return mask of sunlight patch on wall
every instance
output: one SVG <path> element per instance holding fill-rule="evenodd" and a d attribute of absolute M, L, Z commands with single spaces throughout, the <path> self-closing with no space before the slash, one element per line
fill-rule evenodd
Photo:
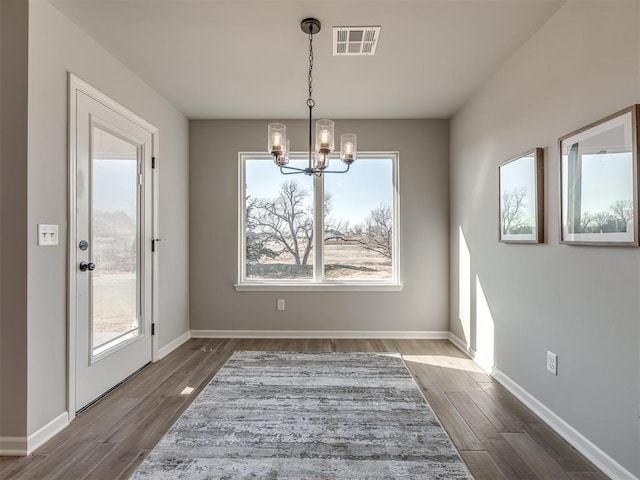
<path fill-rule="evenodd" d="M 466 342 L 468 348 L 471 346 L 471 335 L 471 257 L 463 231 L 461 226 L 459 226 L 458 275 L 458 292 L 459 296 L 458 301 L 458 307 L 459 319 L 463 330 L 464 336 L 462 340 Z"/>
<path fill-rule="evenodd" d="M 476 361 L 487 371 L 491 371 L 494 365 L 495 355 L 495 340 L 494 333 L 495 327 L 494 322 L 485 294 L 478 276 L 476 276 Z"/>

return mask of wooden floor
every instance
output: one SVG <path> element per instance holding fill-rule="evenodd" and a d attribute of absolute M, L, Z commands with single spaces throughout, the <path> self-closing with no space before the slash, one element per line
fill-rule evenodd
<path fill-rule="evenodd" d="M 192 339 L 160 361 L 147 367 L 80 415 L 64 430 L 28 457 L 3 457 L 0 461 L 0 479 L 19 479 L 77 480 L 86 479 L 111 480 L 128 478 L 162 436 L 235 350 L 250 350 L 316 352 L 385 351 L 400 352 L 435 412 L 477 480 L 525 479 L 574 480 L 604 480 L 608 478 L 562 439 L 447 340 L 302 340 Z"/>

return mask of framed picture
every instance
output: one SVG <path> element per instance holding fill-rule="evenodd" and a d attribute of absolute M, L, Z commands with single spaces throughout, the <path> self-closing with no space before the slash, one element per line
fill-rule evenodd
<path fill-rule="evenodd" d="M 544 209 L 543 182 L 543 148 L 535 148 L 535 149 L 510 160 L 499 165 L 499 241 L 507 243 L 544 243 L 544 228 L 543 213 Z"/>
<path fill-rule="evenodd" d="M 561 206 L 560 242 L 567 244 L 625 246 L 638 246 L 638 146 L 637 142 L 638 106 L 634 105 L 559 139 Z"/>

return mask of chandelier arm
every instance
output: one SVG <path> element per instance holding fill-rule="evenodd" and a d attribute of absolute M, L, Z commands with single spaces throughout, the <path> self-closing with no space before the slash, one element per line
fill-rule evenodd
<path fill-rule="evenodd" d="M 306 173 L 308 169 L 306 168 L 300 168 L 288 166 L 279 166 L 280 170 L 282 174 L 287 175 Z M 289 172 L 286 172 L 282 169 L 293 170 Z"/>
<path fill-rule="evenodd" d="M 280 171 L 284 175 L 288 175 L 299 174 L 303 173 L 309 175 L 313 175 L 320 176 L 325 173 L 344 173 L 348 172 L 351 167 L 348 163 L 345 170 L 328 170 L 312 168 L 300 168 L 288 166 L 279 166 Z M 285 169 L 290 171 L 288 172 L 284 171 Z"/>
<path fill-rule="evenodd" d="M 322 170 L 321 173 L 344 173 L 348 172 L 350 168 L 350 164 L 347 164 L 345 170 Z"/>

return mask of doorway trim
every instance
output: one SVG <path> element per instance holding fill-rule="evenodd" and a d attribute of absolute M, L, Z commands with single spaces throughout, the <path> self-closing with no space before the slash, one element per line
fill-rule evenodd
<path fill-rule="evenodd" d="M 158 238 L 158 197 L 159 129 L 71 73 L 68 72 L 68 146 L 69 159 L 68 212 L 68 223 L 67 306 L 68 316 L 67 329 L 67 410 L 69 423 L 76 415 L 76 330 L 77 326 L 76 293 L 77 283 L 75 274 L 77 263 L 77 249 L 75 244 L 76 232 L 76 178 L 77 156 L 76 148 L 77 132 L 77 96 L 79 92 L 83 93 L 151 133 L 152 137 L 152 150 L 151 155 L 153 159 L 151 184 L 152 188 L 151 213 L 152 229 L 152 238 Z M 152 251 L 151 278 L 151 320 L 154 330 L 152 337 L 152 363 L 158 360 L 159 337 L 158 310 L 158 297 L 156 289 L 158 284 L 158 255 Z"/>

